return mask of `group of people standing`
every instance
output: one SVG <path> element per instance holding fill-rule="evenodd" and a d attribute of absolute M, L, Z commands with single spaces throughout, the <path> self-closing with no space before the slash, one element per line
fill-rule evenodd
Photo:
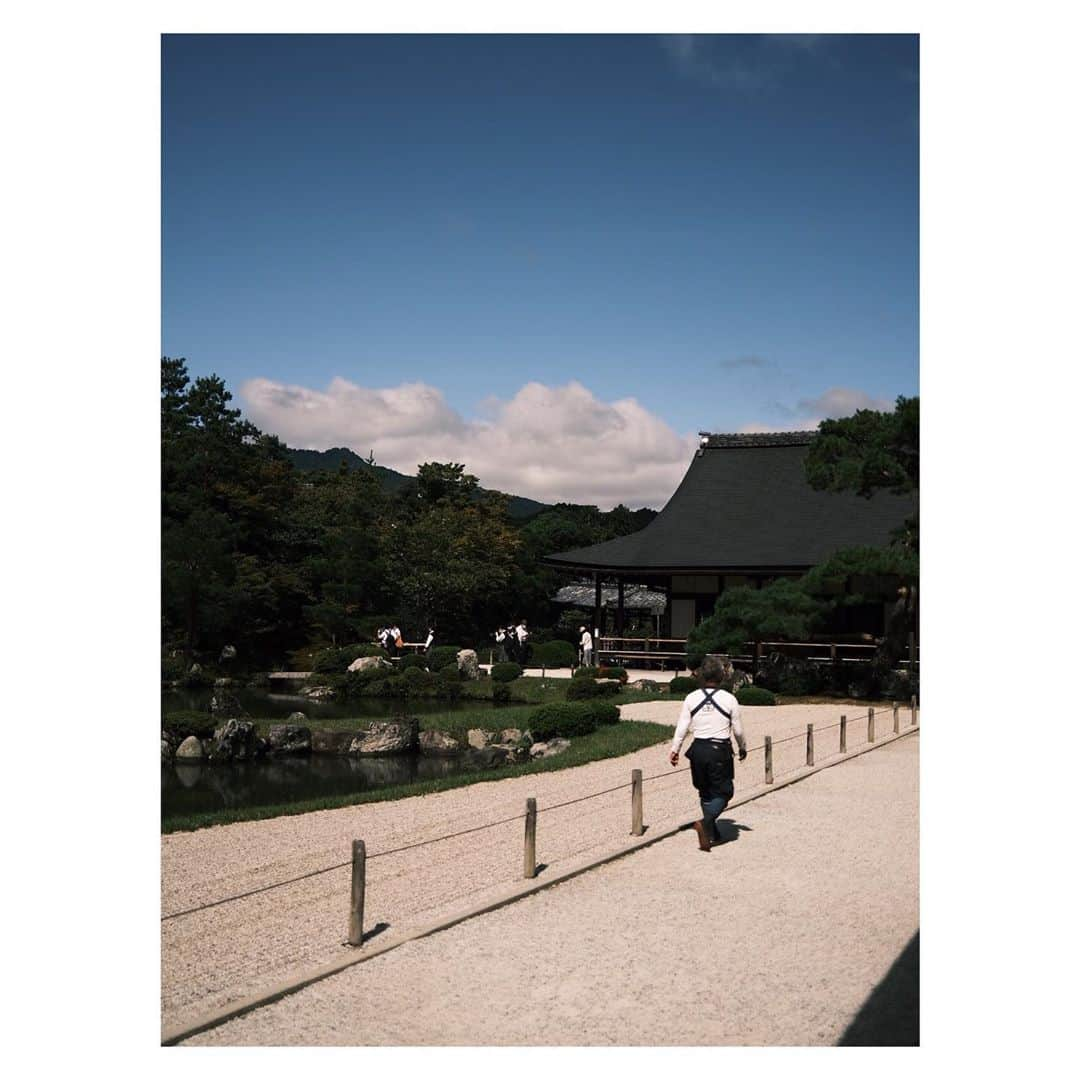
<path fill-rule="evenodd" d="M 400 628 L 396 625 L 379 628 L 376 635 L 379 645 L 386 650 L 391 659 L 401 654 L 405 647 Z M 429 627 L 423 650 L 425 654 L 429 653 L 434 644 L 435 636 L 434 629 Z"/>
<path fill-rule="evenodd" d="M 528 656 L 529 648 L 527 643 L 528 633 L 526 621 L 522 619 L 515 623 L 498 627 L 494 634 L 497 656 L 500 661 L 512 660 L 524 667 Z"/>

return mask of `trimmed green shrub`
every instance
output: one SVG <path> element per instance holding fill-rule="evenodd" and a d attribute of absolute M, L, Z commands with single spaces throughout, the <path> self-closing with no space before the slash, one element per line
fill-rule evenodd
<path fill-rule="evenodd" d="M 164 714 L 162 721 L 162 731 L 178 743 L 190 735 L 194 735 L 199 738 L 211 738 L 218 723 L 208 712 L 201 712 L 193 710 L 179 710 Z"/>
<path fill-rule="evenodd" d="M 529 718 L 528 727 L 535 741 L 546 741 L 557 736 L 568 738 L 590 734 L 602 724 L 618 722 L 618 709 L 614 706 L 600 703 L 577 702 L 573 703 L 553 703 L 539 707 Z"/>
<path fill-rule="evenodd" d="M 677 676 L 670 681 L 668 685 L 669 692 L 673 695 L 686 695 L 695 690 L 700 688 L 699 681 L 694 677 Z"/>
<path fill-rule="evenodd" d="M 521 666 L 515 662 L 509 661 L 495 663 L 491 669 L 491 677 L 495 682 L 504 683 L 508 683 L 522 676 L 523 670 Z"/>
<path fill-rule="evenodd" d="M 573 678 L 590 678 L 595 679 L 599 673 L 599 667 L 595 666 L 581 666 L 574 670 L 573 674 Z"/>
<path fill-rule="evenodd" d="M 433 646 L 428 655 L 428 666 L 430 670 L 442 672 L 448 665 L 452 664 L 457 668 L 457 653 L 463 648 L 458 645 L 446 645 L 442 646 Z"/>
<path fill-rule="evenodd" d="M 421 667 L 412 666 L 403 669 L 399 676 L 407 693 L 415 694 L 426 689 L 435 682 L 435 677 L 431 675 Z"/>
<path fill-rule="evenodd" d="M 455 660 L 439 669 L 438 673 L 439 677 L 447 681 L 456 682 L 461 682 L 467 677 L 458 667 Z"/>
<path fill-rule="evenodd" d="M 312 660 L 312 671 L 318 673 L 345 673 L 349 665 L 357 658 L 375 656 L 386 658 L 388 653 L 379 646 L 363 643 L 358 643 L 353 645 L 338 647 L 330 647 L 322 650 L 315 654 Z"/>
<path fill-rule="evenodd" d="M 183 678 L 187 670 L 184 658 L 180 656 L 173 657 L 169 656 L 164 656 L 161 662 L 161 676 L 163 681 L 178 681 Z"/>
<path fill-rule="evenodd" d="M 492 702 L 499 704 L 508 703 L 511 699 L 510 687 L 508 683 L 496 683 L 492 688 Z"/>
<path fill-rule="evenodd" d="M 625 668 L 617 666 L 606 667 L 601 665 L 598 672 L 598 678 L 618 679 L 625 684 L 628 680 L 628 674 Z"/>
<path fill-rule="evenodd" d="M 538 666 L 549 668 L 573 667 L 577 656 L 575 647 L 569 642 L 562 640 L 553 640 L 542 644 L 535 645 L 533 651 L 533 663 Z"/>
<path fill-rule="evenodd" d="M 765 688 L 753 685 L 746 685 L 736 691 L 735 696 L 740 705 L 755 706 L 772 706 L 776 704 L 776 697 L 772 692 Z"/>
<path fill-rule="evenodd" d="M 457 667 L 456 660 L 451 664 L 447 665 L 441 669 L 438 676 L 439 690 L 439 696 L 454 699 L 460 697 L 462 686 L 462 676 Z"/>
<path fill-rule="evenodd" d="M 566 692 L 566 701 L 573 701 L 587 700 L 617 694 L 621 688 L 621 684 L 615 682 L 601 683 L 593 679 L 571 679 Z"/>
<path fill-rule="evenodd" d="M 403 672 L 409 669 L 414 669 L 427 670 L 427 665 L 423 656 L 415 654 L 409 654 L 402 657 L 398 663 L 398 670 Z"/>

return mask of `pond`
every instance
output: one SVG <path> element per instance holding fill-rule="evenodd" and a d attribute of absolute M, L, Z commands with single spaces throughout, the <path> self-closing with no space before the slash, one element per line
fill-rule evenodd
<path fill-rule="evenodd" d="M 320 754 L 292 757 L 262 758 L 254 761 L 226 763 L 171 762 L 161 767 L 162 819 L 215 810 L 285 804 L 334 795 L 346 795 L 376 788 L 451 775 L 472 767 L 463 759 L 414 755 L 357 758 L 342 754 Z M 248 719 L 284 721 L 294 711 L 304 712 L 309 727 L 318 731 L 321 721 L 357 720 L 357 730 L 372 719 L 397 716 L 405 712 L 414 716 L 502 708 L 479 701 L 457 702 L 410 699 L 406 706 L 401 699 L 375 698 L 341 702 L 315 703 L 300 695 L 239 688 L 235 693 Z M 211 693 L 210 689 L 170 691 L 162 694 L 162 713 L 186 710 L 209 712 Z"/>
<path fill-rule="evenodd" d="M 215 810 L 284 804 L 333 795 L 347 795 L 381 787 L 452 775 L 471 768 L 463 759 L 408 755 L 358 758 L 343 754 L 317 754 L 221 764 L 174 762 L 161 766 L 162 819 Z"/>

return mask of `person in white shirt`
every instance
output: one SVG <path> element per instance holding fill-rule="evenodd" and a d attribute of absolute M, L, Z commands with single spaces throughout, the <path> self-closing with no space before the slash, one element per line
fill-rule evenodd
<path fill-rule="evenodd" d="M 508 657 L 505 644 L 507 635 L 504 627 L 501 626 L 496 629 L 494 636 L 497 654 L 499 661 L 503 662 L 507 661 Z"/>
<path fill-rule="evenodd" d="M 579 631 L 581 635 L 580 642 L 580 647 L 581 661 L 583 666 L 591 666 L 592 662 L 593 646 L 593 639 L 588 629 L 584 626 L 580 626 Z"/>
<path fill-rule="evenodd" d="M 744 761 L 747 755 L 738 702 L 734 695 L 720 688 L 728 673 L 723 662 L 711 655 L 704 659 L 698 674 L 703 686 L 685 697 L 669 754 L 669 762 L 673 767 L 677 765 L 682 744 L 688 732 L 693 732 L 694 739 L 686 755 L 691 767 L 691 780 L 698 792 L 704 819 L 693 822 L 701 850 L 708 852 L 718 838 L 714 823 L 734 795 L 734 764 L 731 740 L 733 734 L 739 746 L 739 761 Z"/>
<path fill-rule="evenodd" d="M 424 653 L 429 654 L 433 644 L 435 635 L 434 633 L 434 629 L 429 627 L 427 636 L 424 647 Z"/>
<path fill-rule="evenodd" d="M 513 630 L 517 640 L 517 662 L 524 668 L 529 651 L 527 644 L 528 633 L 525 620 L 522 620 Z"/>

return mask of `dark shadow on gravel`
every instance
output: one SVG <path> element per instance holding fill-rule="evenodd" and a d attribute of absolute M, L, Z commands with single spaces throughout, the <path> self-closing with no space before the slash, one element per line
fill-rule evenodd
<path fill-rule="evenodd" d="M 738 840 L 741 832 L 748 831 L 753 831 L 750 826 L 745 825 L 723 819 L 717 819 L 715 826 L 715 831 L 718 837 L 714 841 L 714 846 Z"/>
<path fill-rule="evenodd" d="M 919 1046 L 919 935 L 917 931 L 893 964 L 883 980 L 876 986 L 838 1042 L 842 1046 Z"/>

